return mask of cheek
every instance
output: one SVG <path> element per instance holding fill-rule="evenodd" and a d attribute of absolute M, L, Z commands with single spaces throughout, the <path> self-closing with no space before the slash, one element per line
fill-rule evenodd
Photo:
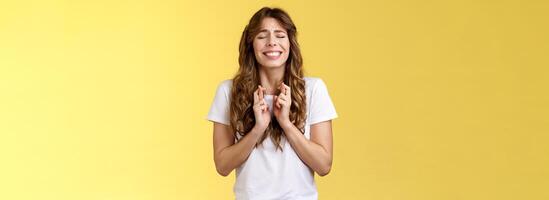
<path fill-rule="evenodd" d="M 284 40 L 286 41 L 281 42 L 281 44 L 285 50 L 289 52 L 290 50 L 290 44 L 289 40 Z"/>
<path fill-rule="evenodd" d="M 256 55 L 260 53 L 259 50 L 261 49 L 261 45 L 262 45 L 260 42 L 256 41 L 254 41 L 252 47 L 253 45 L 254 52 Z"/>

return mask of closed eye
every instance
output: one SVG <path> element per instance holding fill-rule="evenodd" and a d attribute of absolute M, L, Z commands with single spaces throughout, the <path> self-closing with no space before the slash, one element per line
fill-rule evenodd
<path fill-rule="evenodd" d="M 275 37 L 279 38 L 286 38 L 286 36 L 284 35 L 279 35 Z M 257 39 L 264 39 L 267 37 L 265 36 L 258 36 Z"/>

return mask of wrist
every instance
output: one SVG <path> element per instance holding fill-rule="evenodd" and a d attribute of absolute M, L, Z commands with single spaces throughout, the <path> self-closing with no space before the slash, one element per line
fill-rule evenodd
<path fill-rule="evenodd" d="M 256 124 L 252 129 L 253 132 L 255 132 L 260 135 L 264 133 L 268 126 L 262 125 L 260 125 Z"/>
<path fill-rule="evenodd" d="M 287 120 L 283 120 L 279 122 L 280 127 L 285 130 L 291 128 L 293 126 L 295 126 L 290 122 L 292 121 Z"/>

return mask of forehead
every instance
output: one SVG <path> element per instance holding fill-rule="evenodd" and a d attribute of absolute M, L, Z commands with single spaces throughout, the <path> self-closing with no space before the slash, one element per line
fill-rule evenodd
<path fill-rule="evenodd" d="M 260 32 L 286 32 L 286 29 L 281 25 L 277 19 L 271 17 L 267 17 L 262 20 L 260 28 Z"/>

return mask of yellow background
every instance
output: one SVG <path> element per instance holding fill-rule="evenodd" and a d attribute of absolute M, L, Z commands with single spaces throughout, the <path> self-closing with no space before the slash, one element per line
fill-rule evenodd
<path fill-rule="evenodd" d="M 331 173 L 325 177 L 317 177 L 320 199 L 425 200 L 456 199 L 549 199 L 549 60 L 549 1 L 196 1 L 91 1 L 1 1 L 0 10 L 0 199 L 118 200 L 231 199 L 234 173 L 227 177 L 217 176 L 212 157 L 212 127 L 205 119 L 218 83 L 233 76 L 237 69 L 238 44 L 242 30 L 253 13 L 263 6 L 280 6 L 288 11 L 297 25 L 305 63 L 306 76 L 320 77 L 326 82 L 340 117 L 334 121 L 335 157 Z"/>

